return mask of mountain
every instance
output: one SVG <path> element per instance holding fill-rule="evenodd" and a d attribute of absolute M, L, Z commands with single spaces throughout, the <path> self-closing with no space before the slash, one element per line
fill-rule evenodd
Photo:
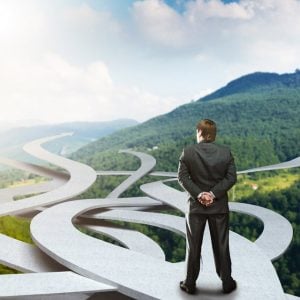
<path fill-rule="evenodd" d="M 247 75 L 232 81 L 225 86 L 211 94 L 196 101 L 181 106 L 166 114 L 156 117 L 134 127 L 121 130 L 92 143 L 84 147 L 74 154 L 73 158 L 85 161 L 99 161 L 100 152 L 107 151 L 115 151 L 119 149 L 132 148 L 148 150 L 155 148 L 151 153 L 158 159 L 157 169 L 164 167 L 168 170 L 176 170 L 179 156 L 182 149 L 186 144 L 195 142 L 195 128 L 198 121 L 203 118 L 210 118 L 216 121 L 218 128 L 217 142 L 230 145 L 235 155 L 238 168 L 242 169 L 291 159 L 299 155 L 300 143 L 300 73 L 297 69 L 296 73 L 286 74 L 264 73 L 260 72 Z M 159 161 L 163 161 L 163 167 Z"/>
<path fill-rule="evenodd" d="M 272 89 L 299 88 L 300 84 L 300 70 L 296 69 L 295 73 L 290 74 L 286 74 L 268 73 L 258 72 L 251 74 L 243 76 L 237 79 L 232 81 L 222 88 L 209 95 L 202 98 L 202 102 L 203 101 L 211 100 L 227 96 L 238 93 L 243 93 L 251 91 L 255 92 L 271 90 Z"/>
<path fill-rule="evenodd" d="M 30 119 L 26 119 L 28 120 L 4 121 L 0 121 L 0 132 L 7 131 L 13 128 L 27 127 L 38 126 L 47 124 L 47 123 L 40 120 Z"/>
<path fill-rule="evenodd" d="M 47 136 L 60 134 L 64 132 L 73 132 L 73 136 L 68 136 L 46 145 L 47 149 L 63 155 L 67 155 L 79 149 L 80 147 L 123 128 L 133 126 L 138 124 L 137 121 L 129 119 L 120 119 L 106 122 L 76 122 L 46 125 L 19 127 L 0 132 L 0 155 L 12 157 L 21 159 L 22 155 L 22 146 L 26 143 L 33 140 Z"/>

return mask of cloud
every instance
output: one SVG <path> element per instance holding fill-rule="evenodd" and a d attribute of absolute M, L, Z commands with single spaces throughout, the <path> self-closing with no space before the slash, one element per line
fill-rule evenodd
<path fill-rule="evenodd" d="M 0 1 L 0 38 L 7 40 L 13 39 L 17 37 L 22 39 L 25 34 L 26 38 L 33 37 L 40 29 L 44 29 L 44 16 L 39 10 L 33 1 L 28 0 L 26 3 L 14 0 L 9 1 Z"/>
<path fill-rule="evenodd" d="M 219 23 L 225 23 L 225 28 L 231 25 L 233 21 L 247 20 L 252 18 L 253 12 L 252 6 L 241 3 L 233 3 L 225 4 L 220 0 L 205 0 L 187 1 L 186 8 L 182 14 L 178 13 L 175 9 L 169 6 L 163 0 L 145 0 L 143 1 L 138 1 L 133 4 L 133 16 L 137 27 L 142 35 L 152 41 L 161 44 L 165 46 L 183 48 L 196 45 L 200 45 L 205 42 L 205 38 L 215 29 L 220 30 Z"/>
<path fill-rule="evenodd" d="M 99 11 L 94 9 L 84 2 L 78 6 L 74 6 L 65 8 L 62 13 L 62 19 L 73 28 L 75 27 L 83 29 L 92 29 L 96 27 L 98 30 L 103 28 L 107 31 L 113 32 L 117 32 L 121 31 L 121 27 L 119 23 L 114 19 L 109 11 Z"/>
<path fill-rule="evenodd" d="M 44 14 L 32 0 L 24 1 L 10 0 L 12 1 L 0 1 L 0 61 L 3 60 L 7 61 L 11 59 L 18 59 L 27 55 L 31 54 L 35 55 L 40 50 L 44 40 L 43 37 L 47 35 L 47 31 L 46 18 Z M 39 44 L 35 42 L 39 40 Z M 2 69 L 1 71 L 6 71 Z"/>
<path fill-rule="evenodd" d="M 183 12 L 179 13 L 169 6 L 163 0 L 146 0 L 136 2 L 133 6 L 133 16 L 142 38 L 147 40 L 154 49 L 160 49 L 161 53 L 169 54 L 172 49 L 175 56 L 188 55 L 194 56 L 196 61 L 202 64 L 216 62 L 221 62 L 220 67 L 227 64 L 231 67 L 244 65 L 243 72 L 249 70 L 249 64 L 261 70 L 273 70 L 281 71 L 297 67 L 299 59 L 295 53 L 300 52 L 300 1 L 294 0 L 242 0 L 238 2 L 224 3 L 220 0 L 202 0 L 188 1 Z"/>
<path fill-rule="evenodd" d="M 146 0 L 144 1 L 139 1 L 134 3 L 133 8 L 133 15 L 138 26 L 138 29 L 141 29 L 141 33 L 153 40 L 163 45 L 168 45 L 176 47 L 181 46 L 185 41 L 185 33 L 184 23 L 181 17 L 177 12 L 162 1 L 158 0 Z"/>
<path fill-rule="evenodd" d="M 0 39 L 4 47 L 0 47 L 0 77 L 1 87 L 0 91 L 1 105 L 0 120 L 9 121 L 35 119 L 51 122 L 59 122 L 79 120 L 84 121 L 91 121 L 108 120 L 127 117 L 142 121 L 158 114 L 167 112 L 183 102 L 183 97 L 165 96 L 161 93 L 155 93 L 150 91 L 138 81 L 126 82 L 124 76 L 115 80 L 109 67 L 102 57 L 109 57 L 111 61 L 117 61 L 115 49 L 121 53 L 127 46 L 122 38 L 123 29 L 109 11 L 96 10 L 84 2 L 79 5 L 66 5 L 59 7 L 49 5 L 49 13 L 45 14 L 47 6 L 39 6 L 40 2 L 29 0 L 22 10 L 17 1 L 12 0 L 9 4 L 0 3 L 1 25 L 6 26 L 0 33 Z M 124 70 L 123 61 L 118 61 L 115 69 L 120 70 L 125 74 L 136 71 L 134 55 L 129 57 L 129 61 L 133 63 L 129 70 Z M 127 56 L 122 54 L 126 64 Z"/>
<path fill-rule="evenodd" d="M 198 1 L 188 2 L 187 7 L 185 14 L 187 20 L 191 23 L 196 23 L 202 20 L 206 20 L 214 18 L 225 19 L 230 19 L 245 20 L 250 19 L 253 15 L 253 11 L 250 6 L 246 5 L 242 2 L 238 3 L 234 2 L 226 4 L 219 0 L 212 0 L 208 1 L 202 0 L 196 0 Z"/>
<path fill-rule="evenodd" d="M 71 2 L 66 0 L 58 1 L 46 1 L 29 0 L 25 3 L 15 0 L 0 2 L 0 78 L 1 120 L 36 119 L 53 122 L 80 120 L 107 120 L 122 117 L 129 117 L 141 121 L 166 112 L 192 99 L 196 99 L 241 75 L 255 71 L 289 72 L 300 66 L 300 18 L 300 0 L 243 0 L 226 4 L 219 0 L 199 0 L 181 1 L 175 9 L 162 0 L 133 1 L 127 12 L 115 14 L 108 0 L 104 10 L 100 3 L 92 5 L 87 1 Z"/>
<path fill-rule="evenodd" d="M 159 111 L 162 113 L 166 112 L 174 107 L 174 98 L 163 97 L 144 91 L 137 86 L 119 86 L 115 84 L 105 63 L 101 61 L 96 61 L 84 66 L 74 65 L 57 54 L 49 53 L 37 64 L 10 65 L 5 77 L 0 72 L 0 80 L 3 87 L 1 92 L 2 98 L 6 100 L 2 105 L 2 111 L 6 112 L 5 120 L 28 119 L 41 119 L 50 122 L 59 122 L 79 120 L 86 121 L 100 121 L 126 117 L 140 120 L 144 120 L 153 116 Z M 176 103 L 180 103 L 179 99 Z"/>

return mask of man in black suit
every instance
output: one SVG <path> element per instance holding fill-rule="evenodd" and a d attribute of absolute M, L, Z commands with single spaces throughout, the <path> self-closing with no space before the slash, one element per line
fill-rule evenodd
<path fill-rule="evenodd" d="M 178 180 L 180 184 L 189 194 L 189 206 L 186 215 L 187 249 L 187 271 L 185 280 L 180 282 L 180 288 L 186 292 L 191 294 L 195 293 L 196 283 L 200 269 L 201 248 L 206 221 L 208 222 L 212 243 L 216 271 L 223 283 L 223 293 L 229 293 L 236 289 L 237 285 L 235 280 L 231 276 L 231 261 L 229 249 L 229 212 L 227 191 L 236 183 L 236 171 L 234 159 L 229 148 L 214 143 L 216 135 L 216 125 L 214 121 L 208 119 L 204 119 L 197 124 L 197 140 L 198 144 L 188 146 L 184 149 L 179 161 L 178 176 Z"/>

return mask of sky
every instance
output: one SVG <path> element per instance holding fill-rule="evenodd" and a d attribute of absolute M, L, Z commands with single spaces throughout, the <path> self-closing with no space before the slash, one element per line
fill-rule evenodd
<path fill-rule="evenodd" d="M 300 67 L 300 0 L 243 0 L 237 1 L 205 0 L 22 0 L 0 0 L 0 125 L 6 122 L 31 123 L 37 122 L 54 123 L 77 121 L 106 121 L 121 118 L 131 118 L 141 122 L 158 115 L 166 113 L 181 105 L 200 98 L 227 84 L 231 80 L 246 74 L 258 71 L 282 73 L 291 73 Z"/>

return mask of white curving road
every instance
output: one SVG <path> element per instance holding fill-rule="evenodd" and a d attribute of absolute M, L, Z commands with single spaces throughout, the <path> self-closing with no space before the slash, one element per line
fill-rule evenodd
<path fill-rule="evenodd" d="M 292 240 L 293 236 L 293 228 L 290 222 L 285 218 L 279 214 L 273 211 L 259 206 L 247 204 L 246 203 L 230 202 L 229 205 L 230 211 L 232 211 L 250 215 L 259 219 L 262 221 L 264 226 L 263 231 L 255 242 L 255 244 L 263 250 L 269 258 L 269 259 L 273 261 L 283 255 L 288 248 Z"/>
<path fill-rule="evenodd" d="M 184 276 L 183 264 L 172 264 L 98 240 L 85 235 L 78 231 L 72 223 L 72 219 L 90 210 L 103 207 L 126 206 L 136 205 L 133 199 L 120 199 L 86 199 L 62 203 L 51 207 L 33 218 L 31 225 L 31 232 L 36 244 L 49 255 L 75 272 L 92 279 L 118 287 L 118 291 L 136 299 L 190 299 L 189 295 L 184 294 L 178 287 L 178 283 Z M 215 274 L 211 269 L 213 263 L 211 255 L 203 254 L 206 258 L 203 273 L 199 282 L 200 293 L 204 299 L 241 299 L 245 300 L 286 299 L 275 270 L 267 256 L 253 243 L 235 233 L 231 233 L 232 241 L 233 272 L 239 283 L 239 289 L 233 294 L 225 296 L 220 292 L 221 284 L 216 278 Z M 265 282 L 258 290 L 256 282 Z M 70 250 L 69 243 L 64 242 L 67 238 L 72 245 Z M 161 214 L 162 221 L 165 216 Z M 242 256 L 241 253 L 248 253 Z"/>
<path fill-rule="evenodd" d="M 163 251 L 159 245 L 146 235 L 134 230 L 127 229 L 121 228 L 116 228 L 104 226 L 96 225 L 82 225 L 83 227 L 93 231 L 94 232 L 103 234 L 117 241 L 132 251 L 138 252 L 158 259 L 165 260 L 165 255 Z"/>
<path fill-rule="evenodd" d="M 125 174 L 131 176 L 127 179 L 110 194 L 108 199 L 102 199 L 80 200 L 59 204 L 45 210 L 33 218 L 31 226 L 32 235 L 37 245 L 50 256 L 74 271 L 98 281 L 110 284 L 117 288 L 122 293 L 138 299 L 190 299 L 178 289 L 178 281 L 182 279 L 184 272 L 182 263 L 172 264 L 148 255 L 142 248 L 139 252 L 129 250 L 86 236 L 74 228 L 72 221 L 75 217 L 95 208 L 115 208 L 110 211 L 92 215 L 101 219 L 112 219 L 143 223 L 167 228 L 172 231 L 179 226 L 180 230 L 176 232 L 184 235 L 183 218 L 168 216 L 163 214 L 127 211 L 123 208 L 128 206 L 134 208 L 140 205 L 134 198 L 124 199 L 117 199 L 126 189 L 140 178 L 151 171 L 155 164 L 155 159 L 149 155 L 132 151 L 125 151 L 138 156 L 142 162 L 141 167 L 136 171 Z M 281 239 L 279 245 L 275 243 L 270 243 L 270 237 L 274 232 L 274 228 L 283 234 L 289 231 L 289 225 L 281 226 L 286 220 L 279 218 L 267 210 L 263 211 L 251 206 L 240 206 L 237 202 L 231 209 L 254 215 L 264 221 L 265 227 L 263 232 L 255 244 L 234 233 L 230 233 L 233 247 L 232 256 L 236 258 L 233 268 L 234 276 L 239 280 L 239 290 L 227 297 L 218 292 L 219 286 L 214 273 L 211 252 L 205 245 L 203 256 L 205 260 L 203 276 L 199 282 L 200 289 L 203 299 L 264 299 L 286 299 L 275 271 L 269 259 L 280 255 L 289 242 L 290 236 L 290 231 L 285 240 Z M 27 152 L 65 168 L 71 176 L 67 184 L 58 189 L 46 194 L 27 199 L 18 207 L 12 208 L 5 204 L 4 211 L 25 212 L 42 205 L 51 204 L 68 199 L 75 195 L 73 189 L 80 193 L 94 182 L 96 177 L 96 172 L 87 166 L 52 154 L 41 148 L 41 144 L 64 135 L 42 139 L 28 144 L 24 148 Z M 187 198 L 185 193 L 180 192 L 168 187 L 161 182 L 145 184 L 141 188 L 154 198 L 179 209 L 184 212 Z M 152 172 L 151 175 L 176 177 L 177 173 L 167 172 Z M 121 231 L 110 231 L 111 236 L 117 239 Z M 137 247 L 138 241 L 134 242 L 127 240 L 131 247 Z M 257 281 L 265 283 L 257 291 Z M 206 231 L 204 245 L 208 243 L 208 235 Z M 47 196 L 52 193 L 52 201 L 48 201 Z M 154 205 L 149 198 L 148 206 Z M 39 204 L 35 201 L 30 200 L 39 198 Z M 275 164 L 264 168 L 274 168 Z M 0 206 L 0 215 L 4 213 Z M 86 257 L 94 257 L 87 261 Z M 274 246 L 273 250 L 265 251 Z M 257 270 L 257 264 L 262 268 Z M 242 252 L 248 253 L 243 257 Z M 32 201 L 29 205 L 24 203 Z"/>
<path fill-rule="evenodd" d="M 266 166 L 258 167 L 245 170 L 237 171 L 237 174 L 243 174 L 257 172 L 263 171 L 267 171 L 292 168 L 299 167 L 300 167 L 300 157 L 296 157 L 298 158 L 292 159 L 292 160 L 280 163 Z M 97 175 L 129 175 L 133 174 L 133 171 L 97 171 Z M 177 177 L 177 172 L 154 171 L 148 174 L 154 176 L 171 177 Z"/>
<path fill-rule="evenodd" d="M 298 157 L 289 161 L 284 162 L 277 164 L 272 165 L 253 168 L 247 170 L 241 171 L 238 172 L 238 174 L 250 173 L 264 171 L 276 170 L 283 169 L 291 168 L 300 167 L 300 157 Z"/>
<path fill-rule="evenodd" d="M 41 176 L 50 177 L 59 180 L 65 181 L 69 180 L 69 174 L 59 171 L 46 167 L 26 162 L 24 162 L 4 157 L 0 157 L 0 164 L 13 167 L 14 168 L 26 171 L 30 173 L 31 173 L 37 174 Z"/>
<path fill-rule="evenodd" d="M 0 207 L 0 216 L 9 214 L 24 213 L 32 210 L 37 207 L 53 204 L 69 199 L 83 192 L 91 186 L 95 181 L 97 177 L 96 172 L 91 167 L 51 153 L 41 147 L 42 144 L 71 134 L 69 133 L 59 135 L 45 138 L 34 141 L 25 145 L 24 150 L 30 154 L 34 155 L 34 156 L 63 168 L 70 174 L 70 178 L 68 182 L 59 188 L 44 194 L 25 199 L 20 200 L 13 202 L 3 203 Z"/>
<path fill-rule="evenodd" d="M 33 245 L 26 243 L 10 237 L 0 233 L 0 263 L 17 270 L 23 272 L 44 272 L 59 271 L 66 270 L 66 268 L 59 264 L 44 253 L 37 247 Z"/>
<path fill-rule="evenodd" d="M 272 260 L 274 260 L 280 256 L 286 251 L 292 240 L 293 236 L 293 231 L 292 226 L 288 220 L 275 212 L 258 206 L 235 202 L 230 202 L 230 210 L 254 216 L 260 219 L 264 224 L 264 229 L 260 236 L 255 242 L 268 256 Z M 158 181 L 146 184 L 145 184 L 140 187 L 143 192 L 149 196 L 173 207 L 185 213 L 188 203 L 187 205 L 188 196 L 186 192 L 181 192 L 165 185 L 162 181 Z"/>
<path fill-rule="evenodd" d="M 138 157 L 141 161 L 141 165 L 138 170 L 137 170 L 128 178 L 124 181 L 107 196 L 107 198 L 117 198 L 134 183 L 145 175 L 155 167 L 156 161 L 153 157 L 147 154 L 133 151 L 129 150 L 121 150 L 120 153 L 126 153 L 131 154 Z"/>
<path fill-rule="evenodd" d="M 97 175 L 102 175 L 100 176 L 106 175 L 104 176 L 114 175 L 118 175 L 116 176 L 123 175 L 130 175 L 134 174 L 135 171 L 115 171 L 105 170 L 107 171 L 96 171 Z M 160 171 L 156 171 L 154 172 L 150 172 L 149 175 L 153 176 L 170 177 L 177 177 L 177 173 L 175 172 L 168 172 Z"/>
<path fill-rule="evenodd" d="M 180 217 L 166 214 L 151 212 L 124 210 L 113 209 L 108 211 L 96 214 L 90 215 L 82 215 L 87 218 L 109 220 L 115 220 L 124 221 L 142 224 L 155 226 L 169 230 L 179 234 L 185 236 L 185 220 Z M 134 198 L 131 199 L 134 201 Z"/>
<path fill-rule="evenodd" d="M 2 275 L 0 277 L 0 299 L 22 299 L 26 297 L 31 297 L 32 300 L 35 297 L 40 297 L 51 294 L 55 296 L 57 300 L 62 296 L 69 293 L 76 294 L 101 292 L 114 291 L 116 290 L 116 288 L 94 281 L 69 271 L 63 272 L 52 272 L 36 273 L 24 274 Z"/>
<path fill-rule="evenodd" d="M 39 194 L 47 192 L 57 188 L 61 185 L 60 184 L 59 182 L 55 180 L 51 180 L 51 181 L 44 182 L 30 185 L 13 187 L 0 189 L 0 204 L 4 204 L 3 203 L 15 201 L 15 198 L 19 196 L 23 196 Z"/>
<path fill-rule="evenodd" d="M 69 179 L 69 174 L 50 169 L 45 167 L 29 163 L 19 161 L 2 157 L 0 157 L 0 164 L 6 165 L 11 167 L 42 176 L 53 179 L 48 181 L 30 185 L 14 187 L 0 189 L 0 204 L 3 203 L 13 201 L 15 196 L 34 194 L 42 193 L 50 191 L 57 188 L 66 183 Z"/>
<path fill-rule="evenodd" d="M 58 271 L 65 270 L 65 268 L 45 254 L 38 248 L 32 245 L 16 240 L 5 235 L 0 235 L 0 262 L 8 266 L 23 272 L 38 272 L 37 276 L 31 276 L 34 274 L 22 274 L 23 276 L 10 275 L 0 276 L 0 284 L 3 288 L 0 293 L 0 297 L 6 297 L 14 295 L 6 284 L 8 282 L 12 283 L 13 290 L 17 291 L 14 296 L 14 298 L 24 297 L 28 292 L 31 298 L 40 294 L 57 294 L 57 292 L 68 292 L 72 293 L 85 292 L 86 288 L 89 292 L 108 291 L 115 290 L 115 288 L 106 285 L 102 285 L 70 272 L 71 276 L 64 276 L 64 273 L 50 273 L 48 276 L 49 281 L 46 280 L 44 275 L 39 276 L 41 272 Z M 54 177 L 56 186 L 59 183 L 63 185 L 47 193 L 14 202 L 5 203 L 0 205 L 0 215 L 26 213 L 45 205 L 50 205 L 70 198 L 81 193 L 93 184 L 96 179 L 96 172 L 91 168 L 83 164 L 58 156 L 47 151 L 41 147 L 42 144 L 70 134 L 60 135 L 37 140 L 25 145 L 24 150 L 39 158 L 66 169 L 69 174 L 59 172 L 43 167 L 2 158 L 1 162 L 27 171 L 49 177 Z M 86 299 L 86 296 L 77 294 L 76 298 L 81 299 Z M 64 289 L 59 288 L 62 284 L 61 275 L 65 278 L 63 285 Z M 37 187 L 31 186 L 29 188 L 32 192 Z M 17 285 L 20 279 L 23 282 L 22 286 Z M 88 280 L 91 284 L 87 285 Z M 19 293 L 17 288 L 20 288 Z"/>

